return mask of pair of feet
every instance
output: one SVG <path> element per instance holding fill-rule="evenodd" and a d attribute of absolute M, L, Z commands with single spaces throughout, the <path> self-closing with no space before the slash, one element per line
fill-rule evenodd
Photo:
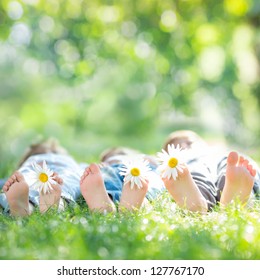
<path fill-rule="evenodd" d="M 33 206 L 29 201 L 29 187 L 25 180 L 24 176 L 19 172 L 17 171 L 8 179 L 3 187 L 3 191 L 5 192 L 6 196 L 9 206 L 11 215 L 16 216 L 25 216 L 30 215 L 33 210 Z M 57 183 L 50 186 L 54 189 L 49 193 L 45 194 L 40 192 L 40 199 L 39 208 L 41 213 L 46 212 L 49 208 L 54 206 L 54 205 L 58 206 L 60 201 L 61 193 L 61 187 L 63 180 L 59 177 L 57 173 L 53 173 L 53 180 Z"/>
<path fill-rule="evenodd" d="M 114 203 L 107 193 L 105 186 L 100 169 L 98 165 L 93 163 L 89 165 L 86 169 L 81 178 L 80 185 L 81 192 L 88 206 L 91 211 L 106 212 L 113 212 L 117 210 Z M 142 188 L 138 188 L 130 189 L 130 182 L 124 185 L 122 191 L 120 201 L 118 207 L 119 211 L 139 209 L 145 201 L 145 197 L 148 190 L 148 181 L 142 184 Z"/>
<path fill-rule="evenodd" d="M 253 186 L 254 182 L 254 178 L 256 174 L 256 171 L 250 163 L 236 152 L 233 151 L 229 153 L 227 160 L 227 164 L 225 178 L 225 184 L 221 195 L 220 202 L 221 206 L 225 206 L 235 200 L 239 200 L 242 204 L 246 204 L 249 199 Z M 164 179 L 164 183 L 167 189 L 174 199 L 177 204 L 182 208 L 185 208 L 191 211 L 204 213 L 208 211 L 207 201 L 202 195 L 192 177 L 187 167 L 183 169 L 183 173 L 178 173 L 177 180 L 169 179 Z"/>

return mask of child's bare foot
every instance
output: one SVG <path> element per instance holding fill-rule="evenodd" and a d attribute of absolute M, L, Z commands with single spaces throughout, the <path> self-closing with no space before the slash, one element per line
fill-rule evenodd
<path fill-rule="evenodd" d="M 246 204 L 250 196 L 253 186 L 254 182 L 254 178 L 256 174 L 256 170 L 249 163 L 249 161 L 238 155 L 238 153 L 233 151 L 229 153 L 227 160 L 226 176 L 225 183 L 221 196 L 220 203 L 224 206 L 231 202 L 235 199 L 239 199 L 242 204 Z"/>
<path fill-rule="evenodd" d="M 165 178 L 163 179 L 165 186 L 179 207 L 187 209 L 191 211 L 204 213 L 207 212 L 208 208 L 206 200 L 201 193 L 195 182 L 192 177 L 186 165 L 182 173 L 178 171 L 178 176 L 175 181 L 172 177 L 169 179 Z"/>
<path fill-rule="evenodd" d="M 101 212 L 111 212 L 115 211 L 115 206 L 114 204 L 108 195 L 106 191 L 104 183 L 100 169 L 98 165 L 96 164 L 90 164 L 86 169 L 81 177 L 80 186 L 81 192 L 90 210 L 93 210 Z"/>
<path fill-rule="evenodd" d="M 16 171 L 7 181 L 3 187 L 3 191 L 5 192 L 10 209 L 10 211 L 11 215 L 16 216 L 26 216 L 30 214 L 29 195 L 29 187 L 25 180 L 23 176 L 20 172 Z"/>
<path fill-rule="evenodd" d="M 63 180 L 59 177 L 57 173 L 54 173 L 53 180 L 58 184 L 53 184 L 51 185 L 52 189 L 49 193 L 44 194 L 42 191 L 40 194 L 40 199 L 39 208 L 41 213 L 42 213 L 46 212 L 49 208 L 55 205 L 56 205 L 58 208 L 61 197 L 61 185 L 63 184 Z"/>
<path fill-rule="evenodd" d="M 119 205 L 119 211 L 130 210 L 136 210 L 140 208 L 146 200 L 145 196 L 148 190 L 148 185 L 149 183 L 147 179 L 146 182 L 142 182 L 142 188 L 139 188 L 135 185 L 133 189 L 131 189 L 130 184 L 131 186 L 131 182 L 129 182 L 123 186 L 122 194 L 121 197 Z"/>

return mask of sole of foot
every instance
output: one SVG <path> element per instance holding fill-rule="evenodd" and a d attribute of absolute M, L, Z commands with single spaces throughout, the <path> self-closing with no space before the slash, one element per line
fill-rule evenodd
<path fill-rule="evenodd" d="M 147 201 L 145 197 L 147 193 L 148 189 L 148 185 L 149 183 L 147 180 L 146 182 L 142 182 L 142 186 L 143 187 L 139 188 L 135 185 L 132 189 L 129 182 L 123 186 L 121 198 L 120 197 L 119 210 L 120 212 L 127 211 L 131 211 L 140 209 Z"/>
<path fill-rule="evenodd" d="M 61 193 L 62 191 L 61 186 L 63 183 L 62 177 L 61 179 L 56 172 L 55 174 L 54 172 L 53 179 L 56 183 L 51 185 L 52 189 L 49 193 L 43 194 L 45 193 L 40 193 L 40 201 L 39 208 L 41 213 L 44 213 L 49 209 L 53 207 L 59 207 L 59 205 L 61 197 Z"/>
<path fill-rule="evenodd" d="M 164 177 L 163 179 L 165 186 L 178 206 L 184 209 L 195 212 L 206 213 L 208 209 L 207 203 L 196 184 L 191 175 L 186 165 L 184 165 L 183 172 L 178 171 L 178 176 L 175 181 L 172 177 L 169 179 Z"/>
<path fill-rule="evenodd" d="M 254 182 L 254 178 L 256 174 L 256 170 L 253 167 L 248 160 L 241 156 L 237 152 L 233 151 L 228 154 L 227 163 L 225 183 L 221 197 L 220 202 L 222 206 L 224 206 L 236 200 L 240 201 L 242 204 L 246 204 L 250 197 L 252 190 Z"/>
<path fill-rule="evenodd" d="M 80 186 L 81 192 L 88 206 L 91 211 L 95 211 L 103 213 L 106 212 L 114 212 L 116 208 L 114 204 L 108 195 L 106 190 L 105 187 L 100 168 L 97 164 L 91 163 L 85 170 L 82 176 L 81 177 Z"/>
<path fill-rule="evenodd" d="M 25 180 L 23 176 L 20 172 L 17 171 L 8 179 L 3 187 L 3 190 L 6 196 L 9 206 L 11 215 L 14 216 L 26 216 L 30 214 L 29 199 L 29 187 Z"/>

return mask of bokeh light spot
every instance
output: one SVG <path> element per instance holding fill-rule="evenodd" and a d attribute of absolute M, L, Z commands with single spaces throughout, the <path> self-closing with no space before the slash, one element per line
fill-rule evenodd
<path fill-rule="evenodd" d="M 167 10 L 163 12 L 161 16 L 160 25 L 161 29 L 166 32 L 170 32 L 174 30 L 177 23 L 177 19 L 176 14 L 173 10 Z"/>
<path fill-rule="evenodd" d="M 228 13 L 238 16 L 244 15 L 248 10 L 249 8 L 248 2 L 250 1 L 242 0 L 225 0 L 224 5 L 225 8 Z"/>
<path fill-rule="evenodd" d="M 23 9 L 20 3 L 16 1 L 13 1 L 9 3 L 7 11 L 9 17 L 13 20 L 17 20 L 21 18 L 23 14 Z"/>

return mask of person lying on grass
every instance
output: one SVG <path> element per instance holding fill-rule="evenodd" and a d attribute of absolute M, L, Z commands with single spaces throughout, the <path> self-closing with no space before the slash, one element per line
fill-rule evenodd
<path fill-rule="evenodd" d="M 138 187 L 133 188 L 133 180 L 129 180 L 129 182 L 124 184 L 125 175 L 129 173 L 127 170 L 119 171 L 124 166 L 120 163 L 115 165 L 107 163 L 102 165 L 102 169 L 98 164 L 79 164 L 68 154 L 66 150 L 58 145 L 56 141 L 50 140 L 38 144 L 32 145 L 19 164 L 19 169 L 10 176 L 3 186 L 4 193 L 0 194 L 0 205 L 13 216 L 26 216 L 31 214 L 36 207 L 43 213 L 53 206 L 57 207 L 61 211 L 67 203 L 75 203 L 82 194 L 91 211 L 109 212 L 117 210 L 115 204 L 119 203 L 119 210 L 127 209 L 131 210 L 141 208 L 146 194 L 151 198 L 155 196 L 164 186 L 160 178 L 151 172 L 145 161 L 142 166 L 146 172 L 150 173 L 151 178 L 154 177 L 160 182 L 154 188 L 152 185 L 147 193 L 148 181 L 142 176 L 142 180 L 137 182 Z"/>
<path fill-rule="evenodd" d="M 5 212 L 10 212 L 11 215 L 16 216 L 23 216 L 30 215 L 35 209 L 39 207 L 40 212 L 44 213 L 51 207 L 55 206 L 60 210 L 62 210 L 67 202 L 73 202 L 80 194 L 79 185 L 79 181 L 81 174 L 84 169 L 74 161 L 72 157 L 70 157 L 65 149 L 58 145 L 57 141 L 52 139 L 31 145 L 19 163 L 18 170 L 13 173 L 4 184 L 3 189 L 4 193 L 0 194 L 0 204 L 4 209 Z"/>
<path fill-rule="evenodd" d="M 100 161 L 102 163 L 101 174 L 104 168 L 114 172 L 113 178 L 118 178 L 121 182 L 121 184 L 117 184 L 117 191 L 111 192 L 110 193 L 109 201 L 103 194 L 101 198 L 101 193 L 104 193 L 104 184 L 107 192 L 108 190 L 106 183 L 106 176 L 96 175 L 99 179 L 93 177 L 91 173 L 93 167 L 97 175 L 100 171 L 99 167 L 95 164 L 91 164 L 89 168 L 86 169 L 81 179 L 81 190 L 86 202 L 91 209 L 100 209 L 102 205 L 108 205 L 109 202 L 113 205 L 115 201 L 120 201 L 118 208 L 120 211 L 127 210 L 134 210 L 138 209 L 154 199 L 165 190 L 164 184 L 156 170 L 157 164 L 154 158 L 150 156 L 142 154 L 141 152 L 127 147 L 114 147 L 101 152 Z M 95 179 L 96 190 L 99 190 L 99 199 L 96 199 L 98 205 L 93 205 L 93 204 L 88 197 L 87 190 L 91 185 L 91 181 Z"/>
<path fill-rule="evenodd" d="M 211 209 L 217 204 L 225 206 L 237 200 L 246 205 L 250 198 L 259 198 L 260 186 L 260 171 L 255 162 L 251 159 L 234 151 L 227 153 L 227 156 L 218 150 L 217 152 L 213 151 L 209 146 L 199 135 L 192 131 L 188 130 L 180 130 L 170 134 L 163 146 L 163 153 L 167 160 L 165 168 L 176 170 L 176 179 L 172 176 L 165 176 L 165 170 L 162 170 L 162 179 L 167 189 L 177 204 L 182 208 L 197 212 L 206 212 Z M 181 163 L 178 155 L 182 153 L 184 158 Z"/>

